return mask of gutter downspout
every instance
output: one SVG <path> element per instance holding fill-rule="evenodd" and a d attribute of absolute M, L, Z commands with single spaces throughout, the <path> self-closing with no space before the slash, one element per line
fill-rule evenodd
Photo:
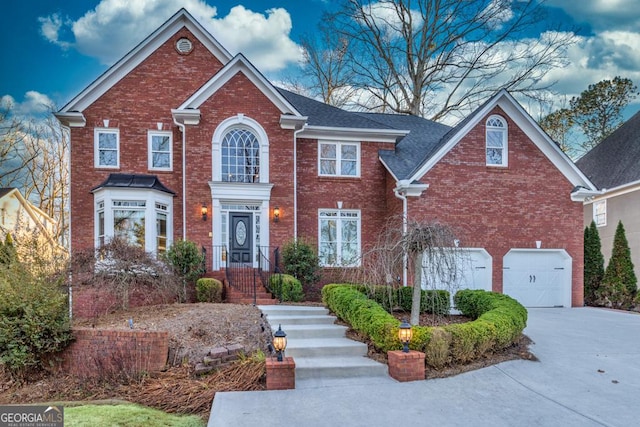
<path fill-rule="evenodd" d="M 186 225 L 186 125 L 183 124 L 177 121 L 175 115 L 173 115 L 173 121 L 179 128 L 182 134 L 182 195 L 183 199 L 182 208 L 183 234 L 183 240 L 187 240 L 186 231 L 187 230 Z"/>
<path fill-rule="evenodd" d="M 293 180 L 294 202 L 294 241 L 297 241 L 298 237 L 298 231 L 297 206 L 298 202 L 297 191 L 297 137 L 299 133 L 303 131 L 306 125 L 306 124 L 300 128 L 294 131 L 294 135 L 293 160 Z"/>
<path fill-rule="evenodd" d="M 71 127 L 65 125 L 59 120 L 58 120 L 63 130 L 63 139 L 65 136 L 65 131 L 69 139 L 68 149 L 66 155 L 69 163 L 68 170 L 69 171 L 66 185 L 69 192 L 67 207 L 70 213 L 71 199 L 71 134 Z M 71 271 L 68 274 L 68 303 L 69 321 L 73 320 L 73 283 L 72 279 L 73 275 Z M 67 223 L 68 229 L 67 245 L 69 256 L 71 256 L 71 234 L 72 230 L 71 225 L 71 216 L 69 213 L 69 218 Z M 65 214 L 63 210 L 62 215 L 63 227 Z"/>
<path fill-rule="evenodd" d="M 402 200 L 403 206 L 403 236 L 406 235 L 408 226 L 408 206 L 406 193 L 402 192 L 396 187 L 393 191 L 396 197 Z M 405 250 L 403 253 L 403 287 L 407 287 L 408 277 L 408 255 Z"/>

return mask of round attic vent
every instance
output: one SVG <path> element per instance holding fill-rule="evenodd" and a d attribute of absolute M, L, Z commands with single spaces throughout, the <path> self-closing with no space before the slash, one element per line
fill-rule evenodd
<path fill-rule="evenodd" d="M 193 49 L 193 45 L 191 41 L 189 39 L 185 38 L 180 38 L 176 43 L 176 48 L 180 53 L 185 54 L 189 53 Z"/>

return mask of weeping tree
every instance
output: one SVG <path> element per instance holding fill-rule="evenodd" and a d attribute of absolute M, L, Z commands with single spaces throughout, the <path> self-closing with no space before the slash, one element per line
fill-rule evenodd
<path fill-rule="evenodd" d="M 404 270 L 413 268 L 413 287 L 410 324 L 415 325 L 419 324 L 422 289 L 436 289 L 447 290 L 452 294 L 458 289 L 461 276 L 461 270 L 465 257 L 464 251 L 453 248 L 456 235 L 451 227 L 443 224 L 417 221 L 408 221 L 405 233 L 399 225 L 402 221 L 402 217 L 397 216 L 391 218 L 379 234 L 376 243 L 362 254 L 361 268 L 348 273 L 347 281 L 372 285 L 388 285 L 390 303 L 392 299 L 392 288 L 401 284 Z"/>

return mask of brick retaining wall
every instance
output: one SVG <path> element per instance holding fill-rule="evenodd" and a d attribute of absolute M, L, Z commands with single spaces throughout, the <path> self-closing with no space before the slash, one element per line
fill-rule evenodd
<path fill-rule="evenodd" d="M 63 361 L 60 367 L 64 372 L 81 377 L 119 375 L 131 375 L 143 371 L 148 372 L 162 370 L 166 365 L 168 353 L 169 338 L 167 331 L 157 332 L 130 330 L 107 330 L 83 328 L 74 328 L 73 333 L 75 340 L 62 354 Z"/>

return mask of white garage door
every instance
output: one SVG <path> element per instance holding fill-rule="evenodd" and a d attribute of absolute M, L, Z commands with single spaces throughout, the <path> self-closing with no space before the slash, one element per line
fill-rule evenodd
<path fill-rule="evenodd" d="M 565 250 L 545 249 L 511 249 L 505 256 L 503 262 L 503 292 L 517 300 L 526 307 L 540 307 L 571 306 L 571 292 L 572 260 Z"/>
<path fill-rule="evenodd" d="M 451 302 L 453 307 L 453 297 L 457 290 L 464 289 L 479 289 L 492 291 L 492 257 L 485 249 L 479 248 L 457 248 L 455 249 L 448 249 L 446 253 L 450 254 L 454 251 L 452 257 L 456 264 L 456 271 L 453 275 L 450 270 L 443 268 L 445 274 L 437 274 L 440 273 L 429 268 L 429 260 L 423 257 L 422 289 L 444 289 L 451 293 Z"/>

